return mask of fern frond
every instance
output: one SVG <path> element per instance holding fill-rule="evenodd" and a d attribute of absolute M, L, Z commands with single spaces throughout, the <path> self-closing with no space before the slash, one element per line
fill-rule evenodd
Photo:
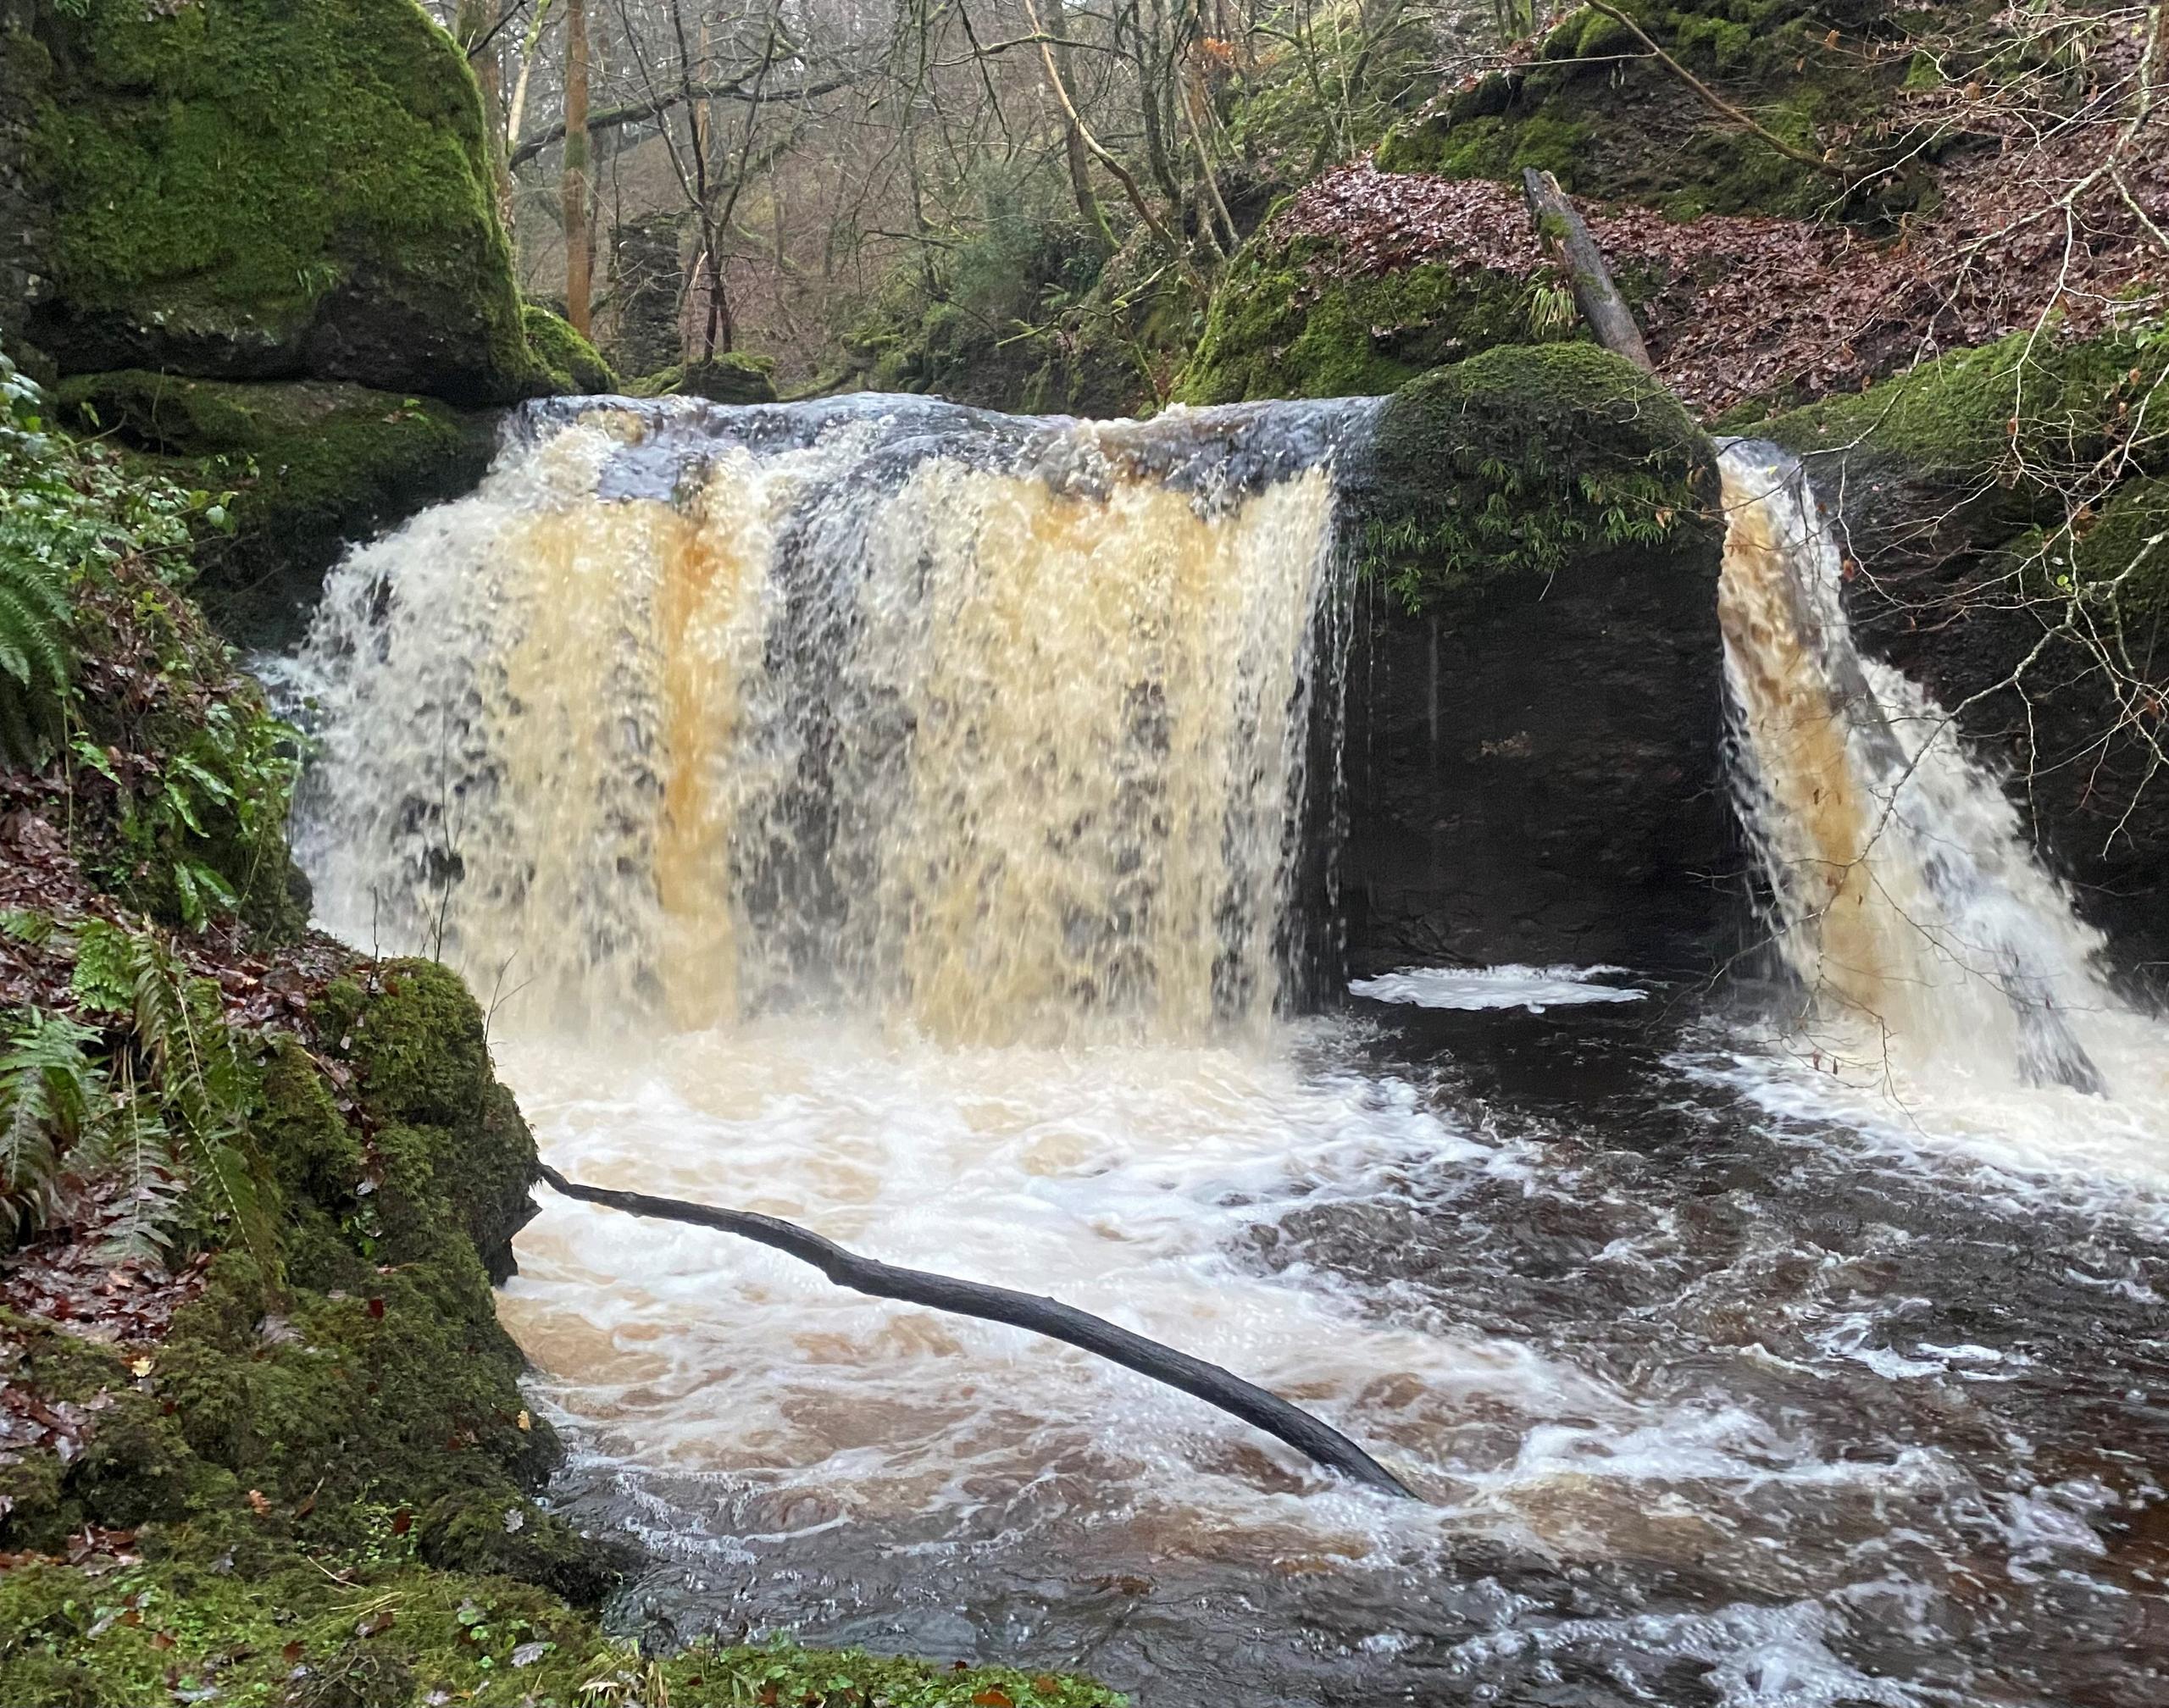
<path fill-rule="evenodd" d="M 56 1195 L 62 1151 L 83 1131 L 104 1089 L 104 1073 L 85 1048 L 100 1036 L 94 1029 L 33 1008 L 10 1027 L 4 1046 L 0 1046 L 0 1223 L 17 1234 L 49 1214 Z"/>
<path fill-rule="evenodd" d="M 175 1117 L 191 1162 L 191 1185 L 208 1193 L 217 1211 L 230 1219 L 260 1260 L 269 1265 L 274 1241 L 246 1159 L 231 1143 L 241 1132 L 252 1088 L 233 1031 L 223 1023 L 214 989 L 188 978 L 158 939 L 146 934 L 128 939 L 132 959 L 135 1028 L 139 1045 L 156 1068 L 161 1095 Z"/>
<path fill-rule="evenodd" d="M 125 1071 L 116 1107 L 70 1155 L 74 1172 L 83 1179 L 112 1183 L 114 1190 L 106 1195 L 108 1211 L 97 1250 L 102 1258 L 115 1263 L 130 1260 L 164 1261 L 173 1243 L 186 1185 L 168 1125 L 136 1083 L 132 1072 Z"/>

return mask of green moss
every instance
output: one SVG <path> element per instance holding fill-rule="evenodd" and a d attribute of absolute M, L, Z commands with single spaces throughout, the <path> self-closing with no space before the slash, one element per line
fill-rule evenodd
<path fill-rule="evenodd" d="M 765 403 L 776 401 L 773 359 L 738 352 L 719 352 L 706 361 L 677 364 L 633 382 L 630 392 L 638 396 L 691 396 L 726 404 Z"/>
<path fill-rule="evenodd" d="M 484 1016 L 458 976 L 434 962 L 403 959 L 381 967 L 374 992 L 365 992 L 351 980 L 334 984 L 324 997 L 325 1025 L 357 1070 L 359 1095 L 373 1117 L 411 1137 L 426 1188 L 447 1194 L 454 1214 L 494 1277 L 510 1273 L 509 1240 L 531 1212 L 527 1193 L 537 1169 L 533 1140 L 508 1093 L 496 1079 L 490 1062 Z M 387 1134 L 379 1140 L 387 1155 L 405 1141 Z"/>
<path fill-rule="evenodd" d="M 559 394 L 587 396 L 614 394 L 621 388 L 618 374 L 591 344 L 562 316 L 541 304 L 529 303 L 523 308 L 523 321 L 530 348 L 549 376 L 552 385 Z"/>
<path fill-rule="evenodd" d="M 29 150 L 34 184 L 53 213 L 46 270 L 53 288 L 35 312 L 31 335 L 72 370 L 146 365 L 241 377 L 291 377 L 306 373 L 476 402 L 508 400 L 534 385 L 507 241 L 497 218 L 478 90 L 461 53 L 413 0 L 214 0 L 148 8 L 137 0 L 86 0 L 45 14 L 56 71 Z"/>
<path fill-rule="evenodd" d="M 2127 616 L 2140 612 L 2155 618 L 2169 613 L 2169 480 L 2138 479 L 2119 488 L 2094 520 L 2078 535 L 2073 556 L 2074 573 L 2080 585 L 2112 594 Z"/>
<path fill-rule="evenodd" d="M 1506 579 L 1553 576 L 1580 557 L 1623 549 L 1679 553 L 1690 533 L 1712 535 L 1714 447 L 1669 391 L 1628 363 L 1589 344 L 1568 343 L 1533 347 L 1501 347 L 1423 376 L 1396 394 L 1381 422 L 1357 506 L 1365 571 L 1383 577 L 1413 609 L 1482 591 Z"/>
<path fill-rule="evenodd" d="M 296 637 L 328 568 L 348 545 L 427 506 L 470 488 L 485 469 L 495 443 L 491 417 L 463 413 L 430 399 L 324 381 L 247 384 L 181 379 L 138 369 L 75 376 L 58 387 L 57 400 L 81 427 L 112 432 L 153 458 L 155 469 L 193 487 L 233 493 L 228 531 L 204 530 L 198 544 L 196 596 L 224 632 L 252 646 L 280 645 Z"/>
<path fill-rule="evenodd" d="M 292 1708 L 393 1708 L 424 1700 L 570 1708 L 578 1702 L 668 1701 L 685 1708 L 766 1703 L 935 1708 L 1001 1700 L 1024 1708 L 1101 1708 L 1123 1700 L 1087 1681 L 996 1668 L 954 1670 L 924 1662 L 784 1647 L 702 1648 L 658 1662 L 605 1639 L 595 1622 L 542 1592 L 497 1578 L 430 1572 L 397 1561 L 333 1573 L 287 1550 L 261 1558 L 252 1572 L 199 1553 L 161 1558 L 102 1578 L 55 1564 L 30 1565 L 0 1580 L 0 1696 L 11 1702 L 94 1708 L 169 1700 L 175 1693 L 215 1688 L 219 1703 L 292 1705 Z"/>
<path fill-rule="evenodd" d="M 1377 158 L 1383 169 L 1513 180 L 1527 166 L 1550 171 L 1574 194 L 1649 202 L 1684 219 L 1706 214 L 1758 213 L 1819 218 L 1843 197 L 1832 177 L 1714 114 L 1673 73 L 1653 61 L 1621 25 L 1587 10 L 1567 19 L 1554 36 L 1572 36 L 1573 58 L 1494 74 L 1429 115 L 1389 135 Z M 1642 26 L 1683 64 L 1750 112 L 1766 130 L 1810 152 L 1820 152 L 1826 136 L 1883 113 L 1903 64 L 1856 40 L 1830 45 L 1825 13 L 1793 0 L 1700 0 L 1700 4 L 1634 6 Z M 1878 220 L 1917 201 L 1926 180 L 1911 168 L 1860 188 L 1844 213 Z"/>
<path fill-rule="evenodd" d="M 2052 328 L 2039 334 L 2018 333 L 1989 345 L 1958 351 L 1860 392 L 1834 396 L 1756 427 L 1755 432 L 1802 453 L 1861 448 L 1901 463 L 1911 474 L 1959 485 L 1989 480 L 2008 462 L 2019 477 L 2012 490 L 2028 487 L 2021 471 L 2028 465 L 2045 472 L 2084 466 L 2120 418 L 2136 404 L 2134 376 L 2145 370 L 2142 352 L 2163 335 L 2122 335 L 2079 342 L 2061 341 Z"/>
<path fill-rule="evenodd" d="M 1526 342 L 1547 336 L 1532 325 L 1533 292 L 1529 281 L 1507 273 L 1432 261 L 1379 274 L 1339 275 L 1333 252 L 1309 239 L 1284 248 L 1267 231 L 1245 246 L 1213 297 L 1203 338 L 1176 387 L 1178 401 L 1204 405 L 1257 398 L 1376 395 L 1390 392 L 1426 369 L 1506 342 Z M 1569 325 L 1556 336 L 1576 336 Z"/>

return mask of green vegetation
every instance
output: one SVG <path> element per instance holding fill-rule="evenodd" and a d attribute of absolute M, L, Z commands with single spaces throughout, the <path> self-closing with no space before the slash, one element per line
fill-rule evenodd
<path fill-rule="evenodd" d="M 1197 331 L 1196 293 L 1158 257 L 1147 261 L 1140 238 L 1106 260 L 1075 214 L 1026 195 L 1006 176 L 989 172 L 981 186 L 983 222 L 940 261 L 893 274 L 843 341 L 869 390 L 930 393 L 984 408 L 1111 417 L 1144 413 L 1164 396 L 1170 374 Z"/>
<path fill-rule="evenodd" d="M 203 1559 L 159 1560 L 97 1580 L 58 1567 L 26 1567 L 0 1580 L 0 1689 L 8 1701 L 94 1708 L 164 1700 L 174 1692 L 216 1689 L 219 1703 L 381 1708 L 429 1700 L 591 1708 L 668 1701 L 678 1708 L 733 1708 L 762 1703 L 846 1708 L 1111 1708 L 1123 1699 L 1086 1681 L 1003 1668 L 955 1670 L 922 1661 L 778 1647 L 700 1647 L 660 1662 L 603 1639 L 591 1619 L 534 1589 L 504 1579 L 423 1572 L 404 1562 L 402 1539 L 386 1535 L 378 1544 L 385 1563 L 330 1571 L 292 1549 L 259 1549 L 247 1571 Z"/>
<path fill-rule="evenodd" d="M 457 47 L 413 0 L 202 0 L 184 6 L 145 6 L 141 0 L 78 0 L 47 18 L 53 69 L 28 152 L 32 183 L 51 211 L 47 295 L 33 313 L 30 335 L 70 370 L 151 367 L 237 378 L 315 375 L 479 402 L 510 400 L 537 384 L 495 200 L 477 87 Z"/>
<path fill-rule="evenodd" d="M 2051 326 L 1941 357 L 1858 393 L 1837 395 L 1761 424 L 1735 424 L 1805 454 L 1859 449 L 1902 466 L 1906 474 L 1950 485 L 1997 487 L 2022 506 L 2067 472 L 2088 466 L 2132 424 L 2169 347 L 2169 335 L 2158 330 L 2066 342 Z"/>
<path fill-rule="evenodd" d="M 766 403 L 776 401 L 773 362 L 768 358 L 736 352 L 718 352 L 705 361 L 674 365 L 635 383 L 631 394 L 639 396 L 690 396 L 725 404 Z"/>
<path fill-rule="evenodd" d="M 1213 295 L 1205 334 L 1175 390 L 1178 400 L 1199 405 L 1260 398 L 1379 395 L 1393 391 L 1423 371 L 1495 346 L 1580 336 L 1575 321 L 1546 317 L 1539 287 L 1529 280 L 1477 266 L 1434 261 L 1380 274 L 1348 274 L 1333 246 L 1306 236 L 1283 245 L 1267 229 L 1244 247 Z"/>
<path fill-rule="evenodd" d="M 495 441 L 490 420 L 428 399 L 322 381 L 247 384 L 184 379 L 138 369 L 74 376 L 56 388 L 62 408 L 83 430 L 108 433 L 147 458 L 144 468 L 188 487 L 230 493 L 218 529 L 199 530 L 197 596 L 225 634 L 252 645 L 291 640 L 330 567 L 350 542 L 367 537 L 380 526 L 472 486 L 486 468 Z"/>
<path fill-rule="evenodd" d="M 1567 17 L 1546 36 L 1536 64 L 1493 75 L 1386 139 L 1378 159 L 1384 169 L 1515 180 L 1525 167 L 1552 171 L 1572 194 L 1646 201 L 1683 219 L 1705 214 L 1750 213 L 1816 218 L 1844 197 L 1836 180 L 1717 114 L 1616 21 L 1587 7 Z M 1625 8 L 1687 69 L 1722 92 L 1774 136 L 1813 154 L 1886 108 L 1906 61 L 1882 61 L 1831 30 L 1832 23 L 1874 25 L 1878 7 L 1850 8 L 1849 19 L 1797 0 L 1700 0 L 1689 6 L 1633 0 Z M 1884 217 L 1918 202 L 1925 184 L 1910 169 L 1867 187 L 1852 213 Z"/>
<path fill-rule="evenodd" d="M 191 523 L 216 535 L 231 525 L 230 494 L 192 489 L 130 469 L 103 447 L 78 444 L 46 423 L 41 393 L 0 358 L 0 471 L 8 490 L 0 519 L 0 722 L 16 757 L 35 760 L 63 748 L 81 784 L 79 858 L 132 907 L 197 929 L 216 917 L 241 916 L 275 940 L 299 931 L 307 914 L 285 846 L 285 819 L 296 757 L 291 731 L 267 713 L 260 696 L 178 586 L 191 572 L 186 558 Z"/>
<path fill-rule="evenodd" d="M 529 347 L 548 377 L 552 387 L 558 395 L 613 395 L 621 389 L 619 376 L 594 346 L 561 315 L 543 306 L 530 302 L 523 307 L 523 322 Z"/>
<path fill-rule="evenodd" d="M 1659 382 L 1617 356 L 1585 343 L 1501 347 L 1423 376 L 1397 392 L 1379 427 L 1373 467 L 1357 504 L 1365 572 L 1382 577 L 1412 609 L 1428 608 L 1511 579 L 1549 578 L 1582 556 L 1617 549 L 1656 550 L 1676 560 L 1690 537 L 1714 538 L 1713 447 L 1700 429 Z"/>

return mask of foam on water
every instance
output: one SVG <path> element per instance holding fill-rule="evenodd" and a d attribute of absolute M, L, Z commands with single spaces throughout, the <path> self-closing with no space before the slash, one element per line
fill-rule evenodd
<path fill-rule="evenodd" d="M 577 1178 L 785 1216 L 875 1258 L 1048 1293 L 1268 1384 L 1351 1433 L 1426 1497 L 1406 1504 L 1352 1490 L 1217 1411 L 1027 1333 L 856 1295 L 766 1248 L 546 1196 L 502 1306 L 578 1454 L 563 1494 L 579 1516 L 648 1540 L 677 1575 L 642 1589 L 726 1628 L 780 1623 L 825 1639 L 1108 1664 L 1151 1705 L 1431 1699 L 1800 1708 L 2050 1700 L 2007 1681 L 2060 1624 L 1976 1613 L 1975 1577 L 2052 1585 L 2086 1636 L 2122 1589 L 2095 1525 L 2115 1499 L 2082 1443 L 2038 1474 L 2024 1431 L 1986 1408 L 2031 1399 L 2046 1360 L 1889 1279 L 1955 1220 L 2038 1218 L 2045 1172 L 2122 1200 L 2160 1168 L 2169 1071 L 2154 1024 L 2106 996 L 2087 935 L 2016 840 L 2009 810 L 1917 690 L 1850 657 L 1812 503 L 1770 462 L 1735 457 L 1728 621 L 1749 812 L 1806 1001 L 1761 1034 L 1718 1028 L 1652 1063 L 1657 1112 L 1518 1120 L 1378 1045 L 1395 1025 L 1495 1029 L 1508 1040 L 1671 1023 L 1618 968 L 1413 968 L 1350 987 L 1382 1004 L 1363 1027 L 1289 1020 L 1295 857 L 1321 785 L 1306 763 L 1315 720 L 1333 716 L 1342 633 L 1330 469 L 1370 405 L 1275 405 L 1136 424 L 1017 421 L 911 399 L 784 409 L 556 406 L 530 412 L 486 485 L 343 565 L 295 679 L 319 701 L 325 738 L 299 840 L 327 914 L 356 940 L 457 958 L 498 1006 L 496 1051 L 551 1163 Z M 2111 1311 L 2144 1309 L 2153 1270 L 2087 1234 L 2060 1261 Z M 2062 1028 L 2112 1096 L 2020 1071 L 2022 1051 Z M 1850 1200 L 1888 1159 L 1927 1206 Z"/>
<path fill-rule="evenodd" d="M 1480 968 L 1408 968 L 1349 983 L 1350 994 L 1374 1001 L 1406 1003 L 1428 1007 L 1468 1010 L 1522 1008 L 1539 1013 L 1548 1007 L 1587 1003 L 1633 1002 L 1643 1000 L 1648 993 L 1637 987 L 1597 981 L 1626 973 L 1627 968 L 1602 965 L 1589 967 L 1504 965 Z"/>

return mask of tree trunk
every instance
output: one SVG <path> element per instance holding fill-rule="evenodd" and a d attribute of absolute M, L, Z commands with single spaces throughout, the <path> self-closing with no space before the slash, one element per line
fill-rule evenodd
<path fill-rule="evenodd" d="M 454 26 L 455 38 L 469 58 L 482 96 L 490 159 L 501 220 L 509 235 L 512 229 L 512 183 L 508 164 L 502 53 L 496 36 L 504 20 L 503 14 L 508 0 L 459 0 Z"/>
<path fill-rule="evenodd" d="M 1090 158 L 1080 124 L 1065 101 L 1057 101 L 1062 110 L 1066 157 L 1073 198 L 1080 215 L 1099 249 L 1103 260 L 1113 254 L 1118 246 L 1090 181 Z M 1072 89 L 1078 87 L 1069 48 L 1060 42 L 1049 45 L 1048 70 L 1056 82 Z M 1056 31 L 1058 36 L 1067 28 L 1068 19 L 1059 5 L 1056 10 Z"/>
<path fill-rule="evenodd" d="M 585 0 L 566 0 L 565 121 L 564 162 L 561 186 L 566 252 L 567 319 L 584 337 L 591 334 L 591 252 L 588 236 L 590 142 L 587 127 L 589 97 L 589 58 Z"/>
<path fill-rule="evenodd" d="M 1600 249 L 1551 174 L 1530 168 L 1523 171 L 1525 197 L 1533 225 L 1545 252 L 1567 271 L 1576 304 L 1600 344 L 1650 373 L 1655 369 L 1631 310 L 1616 286 Z"/>

